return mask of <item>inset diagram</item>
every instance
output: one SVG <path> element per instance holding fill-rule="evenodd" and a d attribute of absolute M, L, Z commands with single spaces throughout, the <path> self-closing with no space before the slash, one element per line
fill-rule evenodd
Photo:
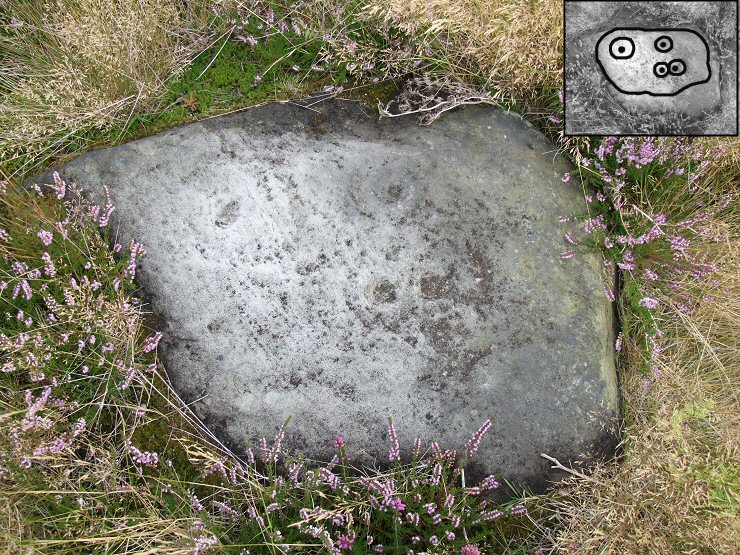
<path fill-rule="evenodd" d="M 737 2 L 584 2 L 566 1 L 565 90 L 565 134 L 737 135 Z"/>

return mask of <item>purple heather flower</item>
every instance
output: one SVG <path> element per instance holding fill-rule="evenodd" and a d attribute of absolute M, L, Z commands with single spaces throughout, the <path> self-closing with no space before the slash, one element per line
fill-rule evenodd
<path fill-rule="evenodd" d="M 143 245 L 139 243 L 132 239 L 130 245 L 129 244 L 130 259 L 126 269 L 125 268 L 123 272 L 124 276 L 129 277 L 132 282 L 134 278 L 136 270 L 136 265 L 138 258 L 139 258 L 147 253 Z"/>
<path fill-rule="evenodd" d="M 441 463 L 437 462 L 434 467 L 433 470 L 433 474 L 431 480 L 432 484 L 436 486 L 437 485 L 439 485 L 441 479 L 442 473 L 442 467 Z"/>
<path fill-rule="evenodd" d="M 492 425 L 491 419 L 487 419 L 473 435 L 466 444 L 466 451 L 468 458 L 475 454 L 478 450 L 482 439 Z"/>
<path fill-rule="evenodd" d="M 413 458 L 417 458 L 420 456 L 421 452 L 422 445 L 422 441 L 420 437 L 416 437 L 415 441 L 414 442 L 412 453 Z"/>
<path fill-rule="evenodd" d="M 344 435 L 338 435 L 334 440 L 333 444 L 335 449 L 340 449 L 344 447 L 345 445 Z"/>
<path fill-rule="evenodd" d="M 103 185 L 106 203 L 105 209 L 99 220 L 99 227 L 103 228 L 107 226 L 109 222 L 111 214 L 115 210 L 115 206 L 112 203 L 110 193 L 108 186 Z"/>
<path fill-rule="evenodd" d="M 479 549 L 477 545 L 469 544 L 462 546 L 461 553 L 461 555 L 481 555 Z"/>
<path fill-rule="evenodd" d="M 130 366 L 130 367 L 126 369 L 124 382 L 119 386 L 119 390 L 123 391 L 129 387 L 133 380 L 135 376 L 136 371 L 134 366 Z M 122 361 L 117 361 L 117 364 L 123 372 L 123 365 Z M 102 363 L 104 359 L 101 358 Z"/>
<path fill-rule="evenodd" d="M 352 550 L 353 547 L 354 537 L 344 535 L 340 535 L 337 542 L 339 549 L 344 550 Z"/>
<path fill-rule="evenodd" d="M 516 516 L 520 516 L 524 514 L 526 514 L 526 508 L 522 503 L 511 508 L 510 511 L 511 514 Z"/>
<path fill-rule="evenodd" d="M 480 487 L 484 490 L 491 490 L 496 489 L 501 486 L 496 479 L 494 475 L 489 475 L 481 482 Z"/>
<path fill-rule="evenodd" d="M 561 259 L 567 260 L 573 258 L 575 255 L 575 251 L 571 250 L 566 250 L 561 253 Z"/>
<path fill-rule="evenodd" d="M 604 222 L 604 218 L 603 214 L 599 214 L 596 218 L 590 218 L 585 222 L 584 227 L 584 231 L 589 234 L 598 229 L 607 230 L 607 226 Z"/>
<path fill-rule="evenodd" d="M 658 306 L 659 302 L 655 299 L 650 297 L 643 297 L 639 302 L 638 304 L 649 309 L 654 309 Z"/>
<path fill-rule="evenodd" d="M 481 513 L 481 520 L 485 521 L 489 521 L 497 519 L 504 515 L 502 511 L 495 509 Z"/>
<path fill-rule="evenodd" d="M 434 453 L 434 456 L 435 460 L 439 460 L 444 458 L 444 455 L 440 447 L 438 442 L 435 441 L 430 444 Z"/>
<path fill-rule="evenodd" d="M 389 418 L 389 423 L 388 430 L 390 446 L 389 451 L 389 461 L 393 462 L 400 460 L 400 448 L 396 430 L 392 422 L 392 419 Z"/>
<path fill-rule="evenodd" d="M 148 353 L 154 351 L 157 347 L 162 337 L 162 332 L 157 332 L 152 336 L 146 338 L 145 343 L 143 350 Z"/>
<path fill-rule="evenodd" d="M 57 171 L 53 173 L 54 187 L 56 196 L 59 200 L 63 199 L 66 193 L 66 185 L 59 175 Z"/>
<path fill-rule="evenodd" d="M 53 232 L 45 231 L 46 230 L 42 230 L 37 233 L 37 235 L 45 246 L 49 246 L 51 243 L 53 239 Z"/>
<path fill-rule="evenodd" d="M 134 462 L 141 465 L 150 466 L 157 466 L 159 461 L 157 452 L 142 451 L 137 448 L 128 441 L 127 440 L 128 452 Z"/>
<path fill-rule="evenodd" d="M 402 501 L 400 498 L 397 497 L 392 499 L 387 504 L 393 509 L 398 511 L 401 512 L 405 510 L 406 506 Z"/>
<path fill-rule="evenodd" d="M 52 277 L 56 276 L 56 269 L 54 264 L 49 253 L 48 252 L 44 252 L 41 257 L 43 262 L 45 263 L 44 272 L 47 276 Z"/>
<path fill-rule="evenodd" d="M 654 281 L 658 278 L 658 274 L 657 274 L 649 268 L 645 268 L 645 279 L 649 280 L 650 281 Z"/>

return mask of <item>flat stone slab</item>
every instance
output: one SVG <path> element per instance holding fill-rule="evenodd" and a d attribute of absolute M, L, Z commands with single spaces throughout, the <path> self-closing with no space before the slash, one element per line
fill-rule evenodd
<path fill-rule="evenodd" d="M 62 177 L 96 193 L 107 183 L 117 208 L 112 222 L 120 238 L 135 237 L 147 247 L 140 274 L 144 289 L 165 329 L 160 351 L 175 388 L 220 438 L 241 453 L 264 434 L 271 438 L 286 419 L 292 417 L 285 444 L 293 452 L 320 459 L 331 459 L 333 437 L 343 433 L 356 464 L 387 463 L 386 417 L 392 416 L 407 454 L 416 435 L 457 450 L 488 417 L 494 422 L 474 461 L 473 473 L 491 472 L 539 490 L 556 477 L 540 454 L 546 453 L 568 463 L 584 454 L 607 455 L 614 445 L 606 428 L 617 414 L 611 307 L 604 295 L 597 256 L 588 254 L 562 261 L 564 230 L 557 217 L 586 210 L 579 186 L 561 181 L 569 166 L 544 137 L 521 118 L 493 108 L 470 107 L 449 113 L 429 127 L 418 127 L 412 118 L 382 120 L 353 102 L 329 101 L 307 108 L 292 104 L 273 104 L 185 126 L 111 149 L 92 152 L 61 168 Z"/>

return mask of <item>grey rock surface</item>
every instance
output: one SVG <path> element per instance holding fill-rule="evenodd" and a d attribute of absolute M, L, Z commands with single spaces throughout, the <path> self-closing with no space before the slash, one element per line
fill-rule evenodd
<path fill-rule="evenodd" d="M 188 125 L 111 149 L 91 152 L 60 168 L 60 174 L 96 195 L 106 183 L 117 207 L 112 220 L 120 238 L 135 237 L 148 248 L 140 270 L 141 282 L 165 333 L 159 350 L 175 388 L 220 438 L 240 453 L 264 435 L 271 437 L 289 416 L 286 447 L 313 458 L 330 459 L 332 437 L 343 433 L 356 464 L 387 463 L 386 417 L 392 416 L 407 454 L 416 435 L 458 450 L 486 418 L 494 420 L 470 471 L 476 476 L 488 471 L 539 490 L 559 476 L 539 454 L 546 453 L 568 463 L 583 455 L 609 455 L 614 441 L 607 428 L 618 414 L 611 308 L 603 293 L 599 260 L 592 254 L 561 261 L 560 253 L 567 248 L 558 216 L 585 211 L 580 186 L 560 180 L 569 167 L 550 142 L 519 117 L 493 108 L 465 108 L 448 114 L 427 128 L 408 118 L 381 120 L 355 103 L 332 100 L 309 109 L 292 104 L 273 104 Z"/>

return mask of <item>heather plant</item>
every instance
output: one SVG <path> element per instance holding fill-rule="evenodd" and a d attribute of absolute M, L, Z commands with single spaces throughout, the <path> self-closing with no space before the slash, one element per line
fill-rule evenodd
<path fill-rule="evenodd" d="M 619 293 L 609 283 L 604 288 L 606 296 L 614 302 L 616 293 L 622 294 L 622 307 L 630 310 L 631 335 L 640 334 L 653 377 L 659 374 L 658 360 L 663 332 L 659 321 L 660 305 L 669 303 L 686 316 L 691 313 L 693 280 L 706 279 L 715 269 L 715 265 L 707 261 L 705 256 L 691 249 L 692 241 L 707 237 L 714 232 L 706 223 L 731 204 L 735 192 L 711 190 L 702 183 L 712 161 L 722 153 L 719 147 L 707 148 L 699 142 L 680 138 L 661 138 L 605 137 L 589 156 L 582 156 L 578 167 L 589 208 L 588 215 L 573 218 L 580 222 L 585 240 L 577 241 L 572 230 L 564 237 L 569 248 L 562 253 L 563 258 L 572 258 L 579 247 L 598 248 L 603 255 L 605 268 L 610 275 L 619 272 Z M 617 350 L 621 349 L 622 339 L 621 333 L 617 340 Z M 568 182 L 572 177 L 567 173 L 563 179 Z M 571 218 L 564 216 L 561 221 L 566 222 Z"/>
<path fill-rule="evenodd" d="M 486 548 L 498 548 L 529 532 L 524 504 L 494 504 L 490 494 L 501 485 L 493 475 L 474 485 L 465 482 L 464 465 L 474 456 L 492 423 L 487 420 L 470 438 L 461 457 L 433 442 L 426 447 L 418 437 L 409 456 L 402 458 L 401 443 L 392 420 L 388 422 L 389 451 L 384 470 L 355 469 L 343 437 L 332 440 L 336 453 L 331 461 L 322 463 L 291 456 L 284 447 L 285 425 L 272 442 L 264 439 L 241 460 L 213 439 L 168 387 L 155 353 L 162 334 L 146 329 L 143 303 L 135 296 L 137 263 L 146 251 L 137 241 L 117 242 L 109 226 L 115 208 L 106 190 L 104 205 L 92 205 L 55 174 L 53 185 L 25 190 L 6 182 L 0 201 L 0 298 L 2 304 L 0 390 L 0 501 L 6 514 L 15 516 L 0 536 L 12 551 L 65 552 L 117 551 L 194 552 L 300 552 L 475 553 Z"/>

